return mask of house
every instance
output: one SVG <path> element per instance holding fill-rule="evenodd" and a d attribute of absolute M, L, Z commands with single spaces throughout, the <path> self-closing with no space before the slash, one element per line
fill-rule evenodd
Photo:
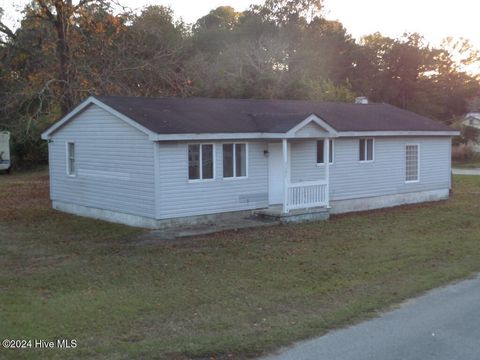
<path fill-rule="evenodd" d="M 476 112 L 469 112 L 471 113 L 467 113 L 462 121 L 462 124 L 466 126 L 471 126 L 480 129 L 480 113 Z"/>
<path fill-rule="evenodd" d="M 57 210 L 131 225 L 155 228 L 174 223 L 179 224 L 205 221 L 230 212 L 245 213 L 260 209 L 277 209 L 282 215 L 312 213 L 316 209 L 337 213 L 370 209 L 448 198 L 451 185 L 451 138 L 459 133 L 447 126 L 411 112 L 384 104 L 324 103 L 310 101 L 185 98 L 152 98 L 96 96 L 87 99 L 43 133 L 41 138 L 48 140 L 52 205 Z"/>
<path fill-rule="evenodd" d="M 6 131 L 0 131 L 0 171 L 4 171 L 9 174 L 12 165 L 10 155 L 10 132 Z"/>
<path fill-rule="evenodd" d="M 480 113 L 478 112 L 471 112 L 466 114 L 464 118 L 461 122 L 462 125 L 472 127 L 477 129 L 480 130 Z M 476 139 L 478 140 L 476 142 L 472 142 L 471 145 L 472 146 L 474 151 L 476 152 L 480 152 L 480 139 Z"/>

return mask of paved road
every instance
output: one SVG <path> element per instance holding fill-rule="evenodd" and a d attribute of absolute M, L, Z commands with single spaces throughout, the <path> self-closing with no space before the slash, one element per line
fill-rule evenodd
<path fill-rule="evenodd" d="M 263 359 L 266 360 L 403 360 L 480 360 L 480 276 L 472 280 L 467 280 L 447 287 L 434 290 L 416 299 L 410 300 L 397 309 L 380 317 L 342 330 L 334 331 L 322 337 L 300 343 L 275 355 Z"/>
<path fill-rule="evenodd" d="M 471 169 L 467 169 L 454 168 L 453 167 L 452 172 L 454 175 L 480 175 L 480 169 L 478 168 Z"/>

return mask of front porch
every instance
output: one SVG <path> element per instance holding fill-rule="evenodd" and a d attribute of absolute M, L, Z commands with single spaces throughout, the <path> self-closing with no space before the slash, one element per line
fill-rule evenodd
<path fill-rule="evenodd" d="M 330 206 L 330 200 L 329 195 L 330 189 L 329 185 L 330 179 L 330 140 L 328 133 L 321 137 L 302 139 L 282 139 L 280 148 L 279 143 L 268 143 L 269 181 L 269 208 L 262 210 L 258 213 L 263 216 L 269 216 L 287 218 L 301 215 L 310 216 L 315 213 L 324 218 Z M 309 158 L 308 161 L 312 167 L 322 167 L 322 179 L 318 173 L 314 179 L 303 180 L 297 176 L 293 180 L 292 175 L 292 152 L 291 145 L 296 142 L 296 144 L 307 141 L 323 141 L 323 163 L 318 164 L 317 153 L 313 159 Z M 320 147 L 320 151 L 322 150 L 320 142 Z"/>

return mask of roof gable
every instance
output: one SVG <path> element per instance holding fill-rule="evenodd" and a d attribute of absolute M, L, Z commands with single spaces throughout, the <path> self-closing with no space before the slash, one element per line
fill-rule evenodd
<path fill-rule="evenodd" d="M 312 114 L 288 131 L 286 135 L 297 137 L 315 137 L 336 136 L 337 132 L 331 126 L 314 114 Z"/>
<path fill-rule="evenodd" d="M 461 122 L 466 125 L 471 125 L 476 124 L 476 125 L 480 124 L 480 118 L 475 117 L 471 116 L 468 116 Z"/>
<path fill-rule="evenodd" d="M 49 139 L 51 135 L 57 131 L 62 127 L 81 113 L 88 107 L 93 104 L 96 105 L 132 126 L 150 136 L 150 137 L 154 137 L 155 133 L 141 125 L 134 120 L 128 117 L 93 97 L 89 97 L 81 103 L 66 115 L 55 123 L 49 128 L 41 134 L 41 138 L 45 140 Z"/>

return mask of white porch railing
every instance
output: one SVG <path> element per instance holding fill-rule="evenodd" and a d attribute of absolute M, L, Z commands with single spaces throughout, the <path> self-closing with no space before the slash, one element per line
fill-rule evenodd
<path fill-rule="evenodd" d="M 328 184 L 326 180 L 320 180 L 318 181 L 311 181 L 287 184 L 285 202 L 285 212 L 296 209 L 302 209 L 314 207 L 328 206 Z"/>

